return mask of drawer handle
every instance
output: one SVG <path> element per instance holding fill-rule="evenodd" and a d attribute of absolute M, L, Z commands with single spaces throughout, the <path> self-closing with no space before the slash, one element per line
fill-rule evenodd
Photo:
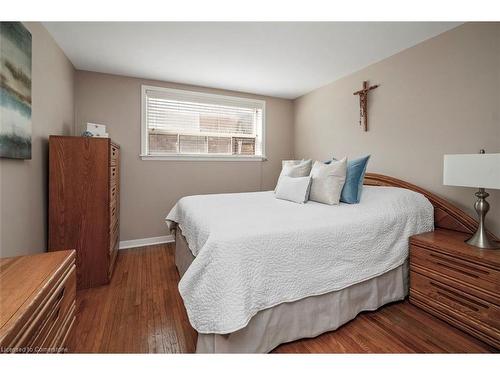
<path fill-rule="evenodd" d="M 474 305 L 482 307 L 480 308 L 489 309 L 489 306 L 481 303 L 477 301 L 471 299 L 465 296 L 450 289 L 444 287 L 433 282 L 430 282 L 430 284 L 437 289 L 436 291 L 438 295 L 440 295 L 452 301 L 472 310 L 477 312 L 480 309 Z"/>
<path fill-rule="evenodd" d="M 441 292 L 438 289 L 437 294 L 447 299 L 464 307 L 470 310 L 477 312 L 479 311 L 479 309 L 473 306 L 463 302 L 446 294 Z"/>
<path fill-rule="evenodd" d="M 60 301 L 63 297 L 65 293 L 65 286 L 64 286 L 59 293 L 56 299 L 58 301 Z"/>
<path fill-rule="evenodd" d="M 445 258 L 433 253 L 429 255 L 433 258 L 437 258 L 432 260 L 432 261 L 438 265 L 452 269 L 456 271 L 475 278 L 480 278 L 480 276 L 476 273 L 480 273 L 488 276 L 489 272 L 477 268 L 473 268 L 470 266 L 454 260 Z"/>
<path fill-rule="evenodd" d="M 467 276 L 478 279 L 479 277 L 478 275 L 465 271 L 461 269 L 445 263 L 439 261 L 434 263 L 443 267 L 448 268 L 455 271 L 459 273 L 461 273 Z"/>
<path fill-rule="evenodd" d="M 61 306 L 59 306 L 54 316 L 53 320 L 55 321 L 59 318 L 61 309 Z"/>

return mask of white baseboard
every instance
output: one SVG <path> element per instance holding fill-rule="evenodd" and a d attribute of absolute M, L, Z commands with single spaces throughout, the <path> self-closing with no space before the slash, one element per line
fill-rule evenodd
<path fill-rule="evenodd" d="M 173 235 L 166 235 L 168 236 L 163 236 L 146 238 L 131 240 L 124 241 L 120 241 L 119 246 L 119 250 L 139 247 L 159 244 L 175 242 Z"/>

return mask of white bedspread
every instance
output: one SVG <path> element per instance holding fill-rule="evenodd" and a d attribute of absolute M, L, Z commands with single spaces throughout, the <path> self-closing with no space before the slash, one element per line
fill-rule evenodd
<path fill-rule="evenodd" d="M 423 195 L 409 190 L 389 187 L 365 187 L 360 204 L 332 206 L 311 201 L 301 204 L 275 199 L 273 192 L 264 192 L 191 196 L 180 199 L 167 216 L 167 224 L 174 222 L 179 225 L 195 257 L 179 284 L 179 290 L 185 304 L 191 325 L 199 332 L 224 334 L 236 331 L 246 326 L 251 317 L 259 311 L 284 302 L 291 302 L 310 296 L 332 292 L 380 275 L 403 264 L 408 255 L 408 239 L 411 235 L 433 230 L 433 206 Z"/>

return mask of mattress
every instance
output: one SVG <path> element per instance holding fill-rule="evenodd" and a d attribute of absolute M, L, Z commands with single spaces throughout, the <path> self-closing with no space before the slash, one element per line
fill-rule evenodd
<path fill-rule="evenodd" d="M 191 325 L 201 334 L 224 334 L 236 332 L 247 326 L 252 318 L 259 312 L 281 304 L 338 291 L 377 277 L 403 265 L 408 255 L 408 239 L 412 235 L 433 230 L 433 206 L 423 195 L 409 190 L 390 187 L 365 187 L 360 204 L 331 206 L 314 202 L 299 204 L 276 199 L 272 192 L 206 195 L 185 197 L 176 204 L 167 217 L 168 223 L 177 223 L 185 236 L 190 250 L 195 258 L 179 282 L 179 290 L 184 302 Z"/>

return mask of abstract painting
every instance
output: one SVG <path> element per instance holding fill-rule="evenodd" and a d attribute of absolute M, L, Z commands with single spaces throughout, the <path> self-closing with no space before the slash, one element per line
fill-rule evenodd
<path fill-rule="evenodd" d="M 31 68 L 32 40 L 31 33 L 19 22 L 0 22 L 0 150 L 0 157 L 19 159 L 31 159 L 31 135 L 32 131 L 31 120 Z"/>

